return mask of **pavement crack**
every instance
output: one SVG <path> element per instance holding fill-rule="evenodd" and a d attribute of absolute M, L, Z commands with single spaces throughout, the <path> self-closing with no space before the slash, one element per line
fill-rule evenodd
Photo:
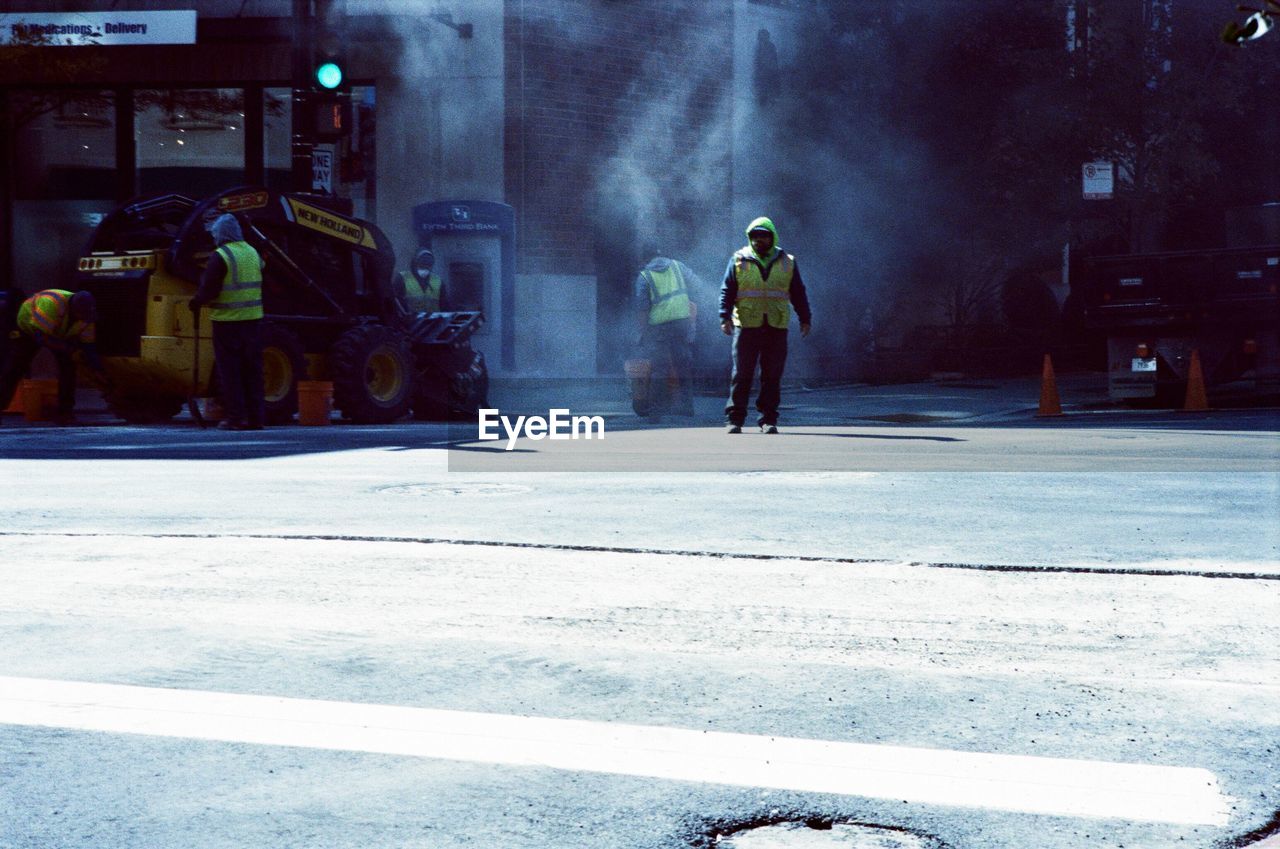
<path fill-rule="evenodd" d="M 169 533 L 136 534 L 113 532 L 62 532 L 0 531 L 0 537 L 58 536 L 72 538 L 113 537 L 156 539 L 248 539 L 261 540 L 393 543 L 470 546 L 576 552 L 712 558 L 732 560 L 787 561 L 841 565 L 903 565 L 927 568 L 1014 573 L 1081 574 L 1153 577 L 1193 577 L 1280 581 L 1280 573 L 1225 570 L 1168 569 L 1114 565 L 1043 565 L 910 561 L 881 558 L 860 558 L 814 555 L 754 553 L 559 543 L 548 543 L 437 537 L 417 537 L 341 534 Z"/>

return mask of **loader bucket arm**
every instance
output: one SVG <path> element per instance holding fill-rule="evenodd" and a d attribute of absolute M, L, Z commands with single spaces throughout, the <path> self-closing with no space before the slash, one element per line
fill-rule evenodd
<path fill-rule="evenodd" d="M 346 312 L 341 306 L 273 241 L 254 224 L 250 224 L 245 235 L 248 241 L 255 247 L 263 250 L 270 262 L 275 263 L 285 271 L 285 277 L 317 294 L 334 315 L 342 315 Z"/>

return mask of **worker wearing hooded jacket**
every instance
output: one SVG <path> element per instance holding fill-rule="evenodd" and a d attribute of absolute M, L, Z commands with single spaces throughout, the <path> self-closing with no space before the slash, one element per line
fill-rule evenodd
<path fill-rule="evenodd" d="M 696 275 L 682 262 L 659 255 L 656 246 L 645 246 L 644 253 L 652 257 L 637 276 L 634 286 L 634 298 L 641 327 L 640 348 L 652 364 L 650 419 L 657 418 L 666 413 L 681 416 L 693 416 L 691 384 L 691 346 L 693 341 L 695 308 L 690 299 L 690 289 L 698 284 Z M 674 378 L 674 386 L 670 385 L 669 378 Z"/>
<path fill-rule="evenodd" d="M 400 281 L 404 287 L 404 303 L 408 311 L 413 315 L 439 312 L 445 310 L 444 289 L 442 279 L 433 271 L 434 255 L 430 249 L 420 249 L 415 256 L 410 270 L 400 272 Z"/>
<path fill-rule="evenodd" d="M 262 331 L 262 260 L 257 251 L 245 241 L 238 220 L 232 214 L 223 214 L 214 220 L 211 231 L 216 247 L 210 255 L 196 295 L 189 303 L 194 314 L 207 303 L 211 311 L 215 358 L 227 417 L 217 426 L 224 430 L 257 430 L 263 428 L 265 413 Z"/>
<path fill-rule="evenodd" d="M 756 404 L 760 429 L 766 433 L 777 433 L 781 381 L 787 353 L 787 328 L 793 306 L 798 317 L 802 337 L 807 337 L 811 327 L 811 314 L 806 289 L 794 256 L 779 250 L 777 229 L 768 217 L 760 217 L 751 222 L 746 231 L 749 244 L 736 252 L 729 262 L 721 290 L 719 314 L 723 333 L 733 336 L 733 368 L 729 401 L 726 406 L 727 429 L 731 433 L 740 433 L 747 414 L 747 406 L 757 365 L 760 369 L 761 385 Z"/>
<path fill-rule="evenodd" d="M 76 384 L 76 370 L 73 354 L 80 351 L 87 366 L 105 382 L 103 365 L 96 351 L 96 304 L 91 292 L 48 289 L 36 293 L 22 302 L 18 310 L 7 362 L 0 377 L 0 410 L 7 407 L 19 382 L 26 373 L 41 347 L 49 349 L 54 355 L 58 372 L 58 395 L 56 421 L 64 425 L 72 422 Z"/>

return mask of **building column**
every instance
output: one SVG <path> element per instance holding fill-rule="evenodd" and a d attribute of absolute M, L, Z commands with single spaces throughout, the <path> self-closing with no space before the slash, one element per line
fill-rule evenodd
<path fill-rule="evenodd" d="M 13 238 L 13 217 L 15 197 L 13 171 L 15 147 L 14 142 L 14 129 L 12 121 L 10 91 L 6 88 L 0 88 L 0 162 L 5 165 L 0 170 L 0 290 L 14 285 Z"/>
<path fill-rule="evenodd" d="M 264 96 L 263 86 L 259 84 L 247 84 L 243 90 L 244 124 L 244 179 L 248 185 L 265 185 Z"/>

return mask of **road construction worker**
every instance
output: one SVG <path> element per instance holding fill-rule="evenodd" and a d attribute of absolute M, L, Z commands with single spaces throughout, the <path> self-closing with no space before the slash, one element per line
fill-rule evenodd
<path fill-rule="evenodd" d="M 643 357 L 650 361 L 650 375 L 648 417 L 654 421 L 664 414 L 693 416 L 691 377 L 691 368 L 695 307 L 690 298 L 690 288 L 697 285 L 697 276 L 683 263 L 660 255 L 656 246 L 645 246 L 644 255 L 652 257 L 637 276 L 634 285 L 634 297 L 641 330 L 639 346 Z"/>
<path fill-rule="evenodd" d="M 444 302 L 443 282 L 439 276 L 433 272 L 434 260 L 433 252 L 428 249 L 420 249 L 415 256 L 410 271 L 402 271 L 400 275 L 405 291 L 405 302 L 410 312 L 415 315 L 442 311 Z"/>
<path fill-rule="evenodd" d="M 723 333 L 733 336 L 733 367 L 729 400 L 725 408 L 728 433 L 740 433 L 744 424 L 755 371 L 758 363 L 761 376 L 760 392 L 757 398 L 758 424 L 762 432 L 776 435 L 783 372 L 787 353 L 787 328 L 793 306 L 799 319 L 801 337 L 807 337 L 811 328 L 811 313 L 806 290 L 795 257 L 779 250 L 777 230 L 770 218 L 760 217 L 751 222 L 746 231 L 749 243 L 731 256 L 721 288 L 719 316 Z"/>
<path fill-rule="evenodd" d="M 58 395 L 55 421 L 60 424 L 72 424 L 76 385 L 75 352 L 80 353 L 86 366 L 105 384 L 106 377 L 102 362 L 96 350 L 96 302 L 91 292 L 48 289 L 36 293 L 22 302 L 17 313 L 15 330 L 10 331 L 6 362 L 0 377 L 0 410 L 8 406 L 15 390 L 41 348 L 46 348 L 54 354 L 58 373 Z"/>
<path fill-rule="evenodd" d="M 198 310 L 207 304 L 211 311 L 215 360 L 222 391 L 226 416 L 217 427 L 224 430 L 261 430 L 265 417 L 262 330 L 262 259 L 256 250 L 245 241 L 239 222 L 233 214 L 222 214 L 214 221 L 210 229 L 216 248 L 210 255 L 195 296 L 188 304 L 198 320 Z"/>

